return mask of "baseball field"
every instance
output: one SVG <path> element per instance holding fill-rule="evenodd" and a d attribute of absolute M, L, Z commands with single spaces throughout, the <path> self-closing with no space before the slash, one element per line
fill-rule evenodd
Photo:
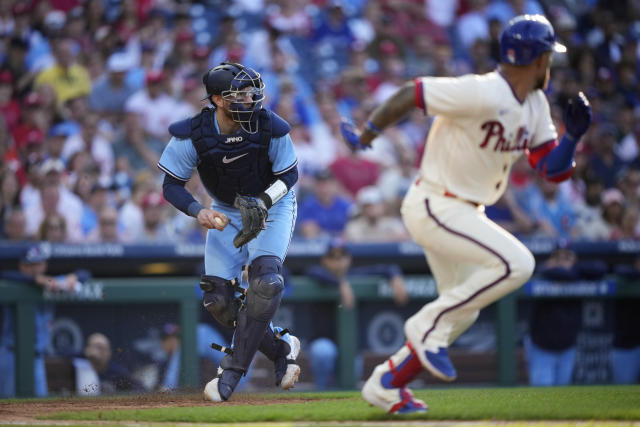
<path fill-rule="evenodd" d="M 593 426 L 626 425 L 640 425 L 640 386 L 577 386 L 557 388 L 456 388 L 452 387 L 418 390 L 414 393 L 431 407 L 427 413 L 402 416 L 389 415 L 367 404 L 356 391 L 319 393 L 286 392 L 266 394 L 238 393 L 228 402 L 219 405 L 203 401 L 200 394 L 160 394 L 154 395 L 82 398 L 15 399 L 0 401 L 0 425 L 65 425 L 69 426 L 104 425 L 168 426 L 179 425 L 276 425 L 280 426 L 329 425 L 351 426 L 364 425 L 430 425 L 439 426 L 474 425 L 545 426 L 586 425 Z"/>

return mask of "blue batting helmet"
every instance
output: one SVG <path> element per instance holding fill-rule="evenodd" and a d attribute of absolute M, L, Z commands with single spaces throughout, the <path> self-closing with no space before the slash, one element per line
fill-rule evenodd
<path fill-rule="evenodd" d="M 500 38 L 500 59 L 502 63 L 517 65 L 527 65 L 531 63 L 541 54 L 548 51 L 566 52 L 566 47 L 556 41 L 555 33 L 551 24 L 543 15 L 527 15 L 518 16 L 509 21 Z"/>

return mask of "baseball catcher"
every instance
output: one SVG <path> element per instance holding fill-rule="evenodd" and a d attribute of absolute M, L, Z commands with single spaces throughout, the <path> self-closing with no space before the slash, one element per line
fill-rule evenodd
<path fill-rule="evenodd" d="M 192 117 L 172 124 L 169 129 L 172 136 L 157 165 L 166 174 L 163 186 L 165 198 L 182 212 L 195 218 L 208 231 L 205 248 L 205 273 L 201 281 L 204 307 L 224 326 L 235 328 L 232 349 L 223 359 L 217 376 L 205 386 L 204 397 L 215 402 L 226 401 L 231 396 L 241 377 L 245 375 L 257 350 L 261 351 L 275 363 L 277 383 L 284 389 L 292 388 L 301 370 L 295 361 L 299 351 L 299 340 L 287 333 L 280 337 L 273 330 L 271 322 L 278 308 L 284 287 L 282 268 L 296 218 L 295 196 L 290 190 L 298 178 L 297 161 L 289 131 L 289 124 L 274 113 L 262 108 L 264 85 L 259 73 L 238 63 L 224 62 L 202 75 L 206 96 L 211 105 Z M 214 200 L 210 208 L 203 207 L 184 187 L 196 167 L 203 184 Z M 246 292 L 239 292 L 236 278 L 240 276 L 243 265 L 248 265 L 248 288 L 242 302 L 237 299 Z"/>

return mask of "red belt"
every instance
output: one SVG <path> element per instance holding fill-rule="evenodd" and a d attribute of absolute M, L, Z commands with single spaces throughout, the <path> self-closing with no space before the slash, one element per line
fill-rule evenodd
<path fill-rule="evenodd" d="M 478 203 L 464 199 L 461 198 L 450 192 L 446 190 L 445 189 L 444 196 L 447 197 L 454 198 L 465 202 L 477 207 L 481 205 L 482 204 Z"/>

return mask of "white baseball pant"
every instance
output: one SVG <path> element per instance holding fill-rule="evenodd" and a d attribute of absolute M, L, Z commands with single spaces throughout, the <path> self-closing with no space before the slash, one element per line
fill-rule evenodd
<path fill-rule="evenodd" d="M 480 310 L 525 283 L 533 273 L 535 262 L 532 253 L 512 235 L 486 217 L 483 205 L 478 206 L 455 197 L 444 190 L 418 180 L 410 189 L 403 203 L 401 211 L 405 224 L 413 239 L 424 248 L 428 264 L 436 281 L 439 297 L 427 304 L 405 322 L 405 334 L 417 353 L 423 366 L 427 366 L 425 350 L 437 353 L 440 347 L 446 348 L 476 320 Z"/>

